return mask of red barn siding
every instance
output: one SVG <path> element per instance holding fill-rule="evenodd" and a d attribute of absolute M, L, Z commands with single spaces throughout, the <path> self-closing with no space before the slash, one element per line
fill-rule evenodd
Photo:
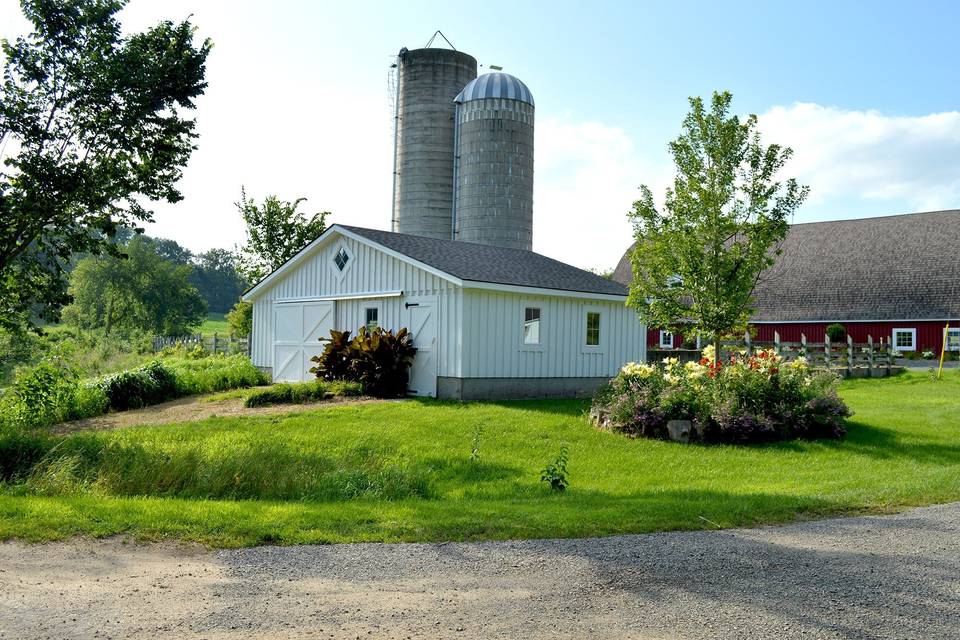
<path fill-rule="evenodd" d="M 916 345 L 918 352 L 928 349 L 938 353 L 942 345 L 943 331 L 946 321 L 929 321 L 903 320 L 871 323 L 865 322 L 841 322 L 848 334 L 858 343 L 866 343 L 868 335 L 872 336 L 875 342 L 879 342 L 881 337 L 886 342 L 890 340 L 894 328 L 916 329 Z M 811 323 L 760 323 L 751 325 L 756 328 L 756 341 L 766 342 L 774 340 L 774 332 L 778 332 L 783 342 L 799 342 L 803 333 L 809 342 L 823 342 L 826 329 L 831 323 L 813 322 Z M 950 326 L 960 326 L 955 320 Z"/>

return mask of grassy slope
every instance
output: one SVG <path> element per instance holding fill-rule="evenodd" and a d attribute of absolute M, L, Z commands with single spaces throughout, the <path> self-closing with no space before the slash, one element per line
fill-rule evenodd
<path fill-rule="evenodd" d="M 104 497 L 87 494 L 49 497 L 0 495 L 0 538 L 52 539 L 76 533 L 102 536 L 125 532 L 144 539 L 176 537 L 224 547 L 269 541 L 288 543 L 376 540 L 445 540 L 583 536 L 674 529 L 692 529 L 786 521 L 794 518 L 860 511 L 884 511 L 906 506 L 960 500 L 960 375 L 951 371 L 948 379 L 936 384 L 920 373 L 887 380 L 858 380 L 844 383 L 843 394 L 855 412 L 847 440 L 840 442 L 794 442 L 752 447 L 704 447 L 624 438 L 592 429 L 582 416 L 585 403 L 545 401 L 462 405 L 417 401 L 334 408 L 277 418 L 212 419 L 197 423 L 114 432 L 100 437 L 160 442 L 171 451 L 183 449 L 241 458 L 250 474 L 271 472 L 270 461 L 321 454 L 341 462 L 370 449 L 380 458 L 431 478 L 431 497 L 394 500 L 357 499 L 344 502 L 211 500 L 155 497 Z M 538 474 L 564 443 L 569 444 L 571 489 L 564 495 L 549 495 Z M 468 461 L 475 426 L 483 425 L 480 463 Z"/>
<path fill-rule="evenodd" d="M 221 313 L 210 312 L 200 328 L 200 333 L 205 336 L 211 336 L 215 333 L 218 333 L 220 337 L 229 337 L 230 333 L 230 327 L 225 315 Z"/>

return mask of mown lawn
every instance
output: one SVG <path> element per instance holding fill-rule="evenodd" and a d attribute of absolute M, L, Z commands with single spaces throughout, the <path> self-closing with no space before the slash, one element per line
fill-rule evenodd
<path fill-rule="evenodd" d="M 357 541 L 462 540 L 581 536 L 738 526 L 854 512 L 885 512 L 908 506 L 960 500 L 960 372 L 951 371 L 945 380 L 933 383 L 926 374 L 910 373 L 894 379 L 845 381 L 841 392 L 855 412 L 845 441 L 792 442 L 763 446 L 695 446 L 627 438 L 594 430 L 583 416 L 587 403 L 576 401 L 540 401 L 466 404 L 414 401 L 333 407 L 306 413 L 257 418 L 214 418 L 201 422 L 82 435 L 63 447 L 64 454 L 97 458 L 97 476 L 86 485 L 69 480 L 70 463 L 31 487 L 11 486 L 0 492 L 0 538 L 54 539 L 76 534 L 103 536 L 126 533 L 140 539 L 180 538 L 219 546 Z M 555 457 L 562 443 L 569 447 L 569 491 L 553 495 L 539 479 L 540 470 Z M 479 460 L 471 461 L 470 452 L 479 428 Z"/>

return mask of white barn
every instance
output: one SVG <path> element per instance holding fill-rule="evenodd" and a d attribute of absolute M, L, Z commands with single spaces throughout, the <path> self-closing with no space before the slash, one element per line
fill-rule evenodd
<path fill-rule="evenodd" d="M 410 375 L 409 392 L 414 395 L 465 400 L 588 394 L 629 361 L 646 360 L 646 329 L 625 303 L 626 286 L 529 251 L 338 225 L 334 226 L 246 293 L 243 298 L 254 303 L 251 353 L 254 364 L 270 372 L 275 381 L 309 380 L 310 358 L 322 351 L 321 337 L 328 337 L 331 329 L 356 331 L 360 326 L 381 326 L 387 329 L 410 328 L 418 351 Z"/>

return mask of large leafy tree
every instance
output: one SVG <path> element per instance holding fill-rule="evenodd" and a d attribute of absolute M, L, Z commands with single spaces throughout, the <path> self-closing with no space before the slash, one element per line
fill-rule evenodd
<path fill-rule="evenodd" d="M 19 329 L 34 315 L 54 320 L 61 306 L 68 301 L 65 267 L 73 253 L 116 253 L 118 245 L 110 241 L 120 225 L 135 226 L 150 219 L 149 201 L 179 201 L 182 197 L 175 186 L 195 144 L 194 120 L 185 116 L 204 89 L 205 62 L 211 46 L 208 40 L 196 45 L 194 27 L 188 22 L 162 22 L 143 32 L 123 37 L 116 17 L 125 0 L 22 0 L 22 11 L 33 26 L 32 34 L 1 44 L 5 59 L 0 101 L 0 326 Z"/>
<path fill-rule="evenodd" d="M 308 216 L 297 210 L 305 198 L 300 198 L 291 202 L 279 200 L 275 195 L 267 196 L 261 205 L 247 195 L 243 188 L 240 201 L 236 204 L 246 225 L 247 241 L 241 251 L 240 262 L 241 272 L 251 282 L 257 282 L 288 260 L 325 231 L 328 212 L 318 212 Z"/>
<path fill-rule="evenodd" d="M 206 300 L 211 311 L 225 314 L 239 299 L 248 284 L 237 270 L 238 263 L 236 254 L 226 249 L 215 248 L 193 256 L 192 261 L 194 267 L 190 280 Z"/>
<path fill-rule="evenodd" d="M 793 151 L 775 144 L 763 146 L 753 114 L 743 120 L 730 113 L 731 93 L 714 93 L 708 109 L 701 98 L 690 98 L 691 110 L 684 120 L 681 135 L 669 145 L 677 171 L 672 187 L 667 189 L 663 210 L 656 207 L 651 190 L 644 185 L 631 213 L 636 243 L 632 256 L 633 276 L 628 302 L 648 325 L 691 330 L 711 338 L 719 351 L 720 336 L 744 329 L 751 312 L 752 294 L 764 270 L 771 265 L 788 230 L 788 220 L 810 192 L 793 178 L 784 180 L 780 176 Z"/>
<path fill-rule="evenodd" d="M 105 333 L 149 332 L 161 335 L 182 335 L 199 326 L 207 315 L 207 305 L 197 289 L 190 282 L 191 266 L 186 264 L 175 265 L 162 255 L 157 242 L 137 234 L 123 248 L 123 256 L 105 255 L 86 257 L 79 262 L 71 273 L 69 290 L 74 302 L 63 310 L 64 321 L 82 328 L 103 329 Z"/>

